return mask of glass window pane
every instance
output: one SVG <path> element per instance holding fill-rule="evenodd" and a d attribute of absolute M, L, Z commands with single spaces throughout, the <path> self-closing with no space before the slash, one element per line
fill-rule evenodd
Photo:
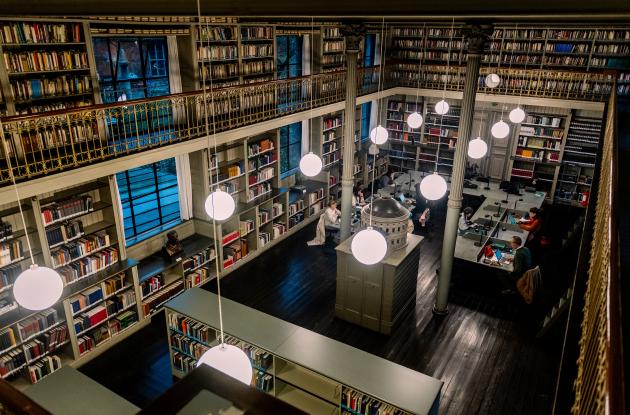
<path fill-rule="evenodd" d="M 301 147 L 300 143 L 296 143 L 298 144 L 294 144 L 289 147 L 289 170 L 296 168 L 299 166 L 299 162 L 301 157 Z"/>
<path fill-rule="evenodd" d="M 111 65 L 107 38 L 101 38 L 95 37 L 93 42 L 94 50 L 94 54 L 100 83 L 107 82 L 112 80 Z"/>

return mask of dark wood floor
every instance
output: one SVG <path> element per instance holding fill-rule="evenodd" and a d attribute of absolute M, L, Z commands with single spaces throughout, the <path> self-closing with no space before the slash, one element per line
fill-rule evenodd
<path fill-rule="evenodd" d="M 486 269 L 457 267 L 452 287 L 448 315 L 440 319 L 431 313 L 436 288 L 435 271 L 439 264 L 443 215 L 436 211 L 434 234 L 426 235 L 422 249 L 415 307 L 409 311 L 391 336 L 380 335 L 334 318 L 335 278 L 336 260 L 333 248 L 307 247 L 306 242 L 314 233 L 313 226 L 278 245 L 256 260 L 222 280 L 222 291 L 225 296 L 254 308 L 444 381 L 440 413 L 455 414 L 545 414 L 550 412 L 561 343 L 561 325 L 543 340 L 534 339 L 542 317 L 541 312 L 546 306 L 526 306 L 516 297 L 502 297 L 495 279 L 487 275 Z M 151 326 L 82 368 L 86 374 L 138 405 L 143 406 L 172 384 L 163 318 L 157 318 Z M 207 289 L 215 291 L 215 283 Z"/>

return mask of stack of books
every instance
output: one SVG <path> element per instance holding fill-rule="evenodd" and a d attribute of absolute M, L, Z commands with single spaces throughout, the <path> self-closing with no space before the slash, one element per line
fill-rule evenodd
<path fill-rule="evenodd" d="M 62 267 L 58 268 L 57 270 L 64 280 L 65 284 L 70 284 L 95 273 L 118 262 L 118 250 L 115 248 L 107 248 Z"/>
<path fill-rule="evenodd" d="M 42 207 L 42 218 L 45 226 L 46 226 L 56 221 L 64 220 L 62 219 L 73 216 L 82 213 L 90 212 L 93 209 L 92 196 L 83 196 L 81 197 L 50 204 Z"/>
<path fill-rule="evenodd" d="M 110 236 L 106 233 L 102 233 L 84 237 L 75 242 L 66 244 L 66 245 L 51 252 L 51 257 L 54 267 L 57 268 L 66 265 L 74 260 L 87 255 L 91 252 L 110 246 Z"/>
<path fill-rule="evenodd" d="M 10 264 L 15 261 L 22 259 L 23 255 L 22 245 L 21 240 L 13 240 L 9 242 L 0 243 L 0 266 L 4 266 Z"/>

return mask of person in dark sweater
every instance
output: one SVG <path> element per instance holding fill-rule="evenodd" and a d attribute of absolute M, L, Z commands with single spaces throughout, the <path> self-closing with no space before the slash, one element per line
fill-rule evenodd
<path fill-rule="evenodd" d="M 523 246 L 523 242 L 521 238 L 517 236 L 513 236 L 511 242 L 511 246 L 514 254 L 513 263 L 513 270 L 504 281 L 505 289 L 501 292 L 504 294 L 511 294 L 515 292 L 514 289 L 519 278 L 528 270 L 532 268 L 532 258 L 530 250 L 527 247 Z"/>

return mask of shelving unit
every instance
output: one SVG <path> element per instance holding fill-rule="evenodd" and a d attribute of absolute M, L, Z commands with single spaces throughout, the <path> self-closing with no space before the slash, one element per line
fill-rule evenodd
<path fill-rule="evenodd" d="M 586 207 L 590 197 L 590 193 L 601 135 L 602 123 L 601 119 L 574 116 L 571 120 L 568 131 L 557 187 L 555 193 L 555 201 L 575 206 Z"/>
<path fill-rule="evenodd" d="M 339 27 L 324 26 L 322 29 L 322 58 L 321 62 L 322 68 L 322 72 L 332 72 L 342 70 L 345 66 L 345 40 Z"/>
<path fill-rule="evenodd" d="M 390 406 L 393 413 L 404 415 L 411 414 L 437 414 L 441 385 L 440 381 L 379 358 L 226 299 L 222 299 L 224 314 L 224 327 L 227 343 L 242 348 L 251 359 L 254 375 L 251 384 L 311 414 L 361 414 L 359 404 L 369 400 L 375 411 Z M 172 375 L 182 378 L 195 365 L 200 352 L 216 344 L 218 321 L 216 310 L 217 296 L 209 292 L 193 288 L 167 304 L 166 328 L 169 338 Z M 310 353 L 314 348 L 322 351 L 322 355 Z M 414 385 L 413 391 L 399 385 Z M 266 382 L 260 382 L 261 376 L 267 378 Z"/>
<path fill-rule="evenodd" d="M 407 103 L 402 99 L 389 99 L 387 106 L 385 120 L 385 125 L 389 133 L 388 146 L 388 155 L 390 165 L 399 171 L 417 170 L 417 161 L 422 135 L 422 129 L 416 130 L 410 129 L 406 122 L 409 115 L 416 110 L 416 103 Z M 423 113 L 423 107 L 420 101 L 417 107 L 421 114 Z"/>
<path fill-rule="evenodd" d="M 277 175 L 279 170 L 278 159 L 278 152 L 277 133 L 275 136 L 271 135 L 266 135 L 246 140 L 247 166 L 247 190 L 244 201 L 248 203 L 271 193 L 274 187 L 277 187 L 278 179 Z"/>

